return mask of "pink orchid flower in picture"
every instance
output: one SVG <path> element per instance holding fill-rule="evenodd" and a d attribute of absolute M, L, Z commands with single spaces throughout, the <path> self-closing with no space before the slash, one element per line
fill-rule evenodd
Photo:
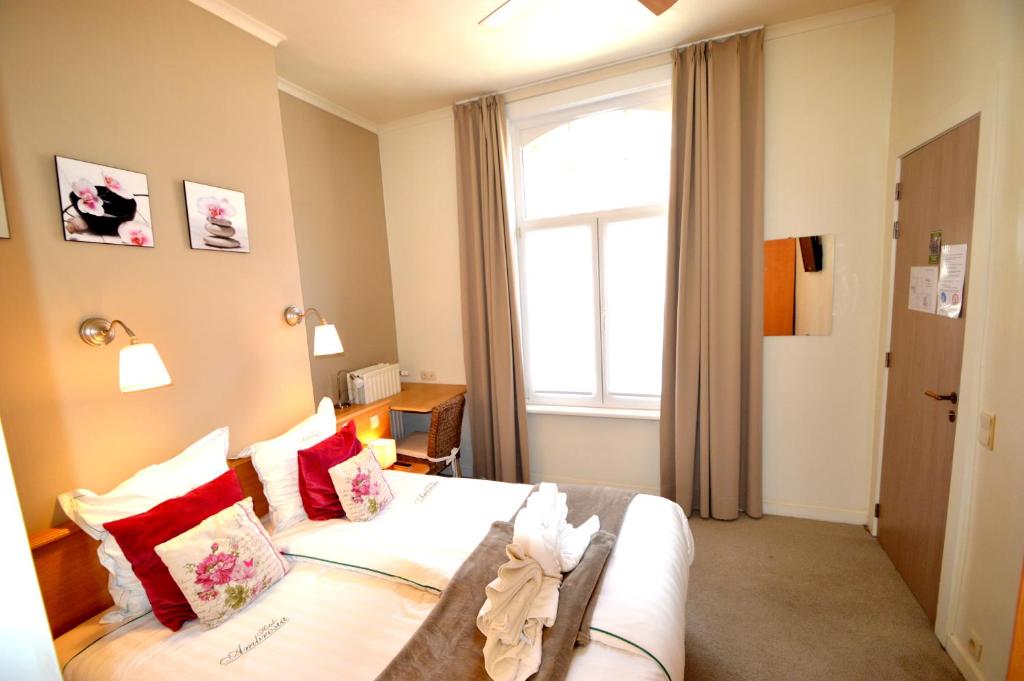
<path fill-rule="evenodd" d="M 97 193 L 97 188 L 86 179 L 82 178 L 72 183 L 72 190 L 78 198 L 76 205 L 79 212 L 99 216 L 103 216 L 105 213 L 102 202 Z"/>
<path fill-rule="evenodd" d="M 144 174 L 78 160 L 55 156 L 61 211 L 61 223 L 66 241 L 153 248 L 155 244 L 150 212 L 148 181 Z"/>
<path fill-rule="evenodd" d="M 131 199 L 135 197 L 131 192 L 126 189 L 119 179 L 108 171 L 104 171 L 102 176 L 106 188 L 125 199 Z"/>
<path fill-rule="evenodd" d="M 198 209 L 201 214 L 209 218 L 224 219 L 229 219 L 234 216 L 235 212 L 229 200 L 225 198 L 220 198 L 212 196 L 206 196 L 198 199 L 197 204 Z"/>
<path fill-rule="evenodd" d="M 192 249 L 246 253 L 250 252 L 248 226 L 244 194 L 238 191 L 186 181 L 184 185 L 190 240 Z"/>
<path fill-rule="evenodd" d="M 153 237 L 152 232 L 148 225 L 138 221 L 125 222 L 119 227 L 118 234 L 124 243 L 134 246 L 153 246 Z"/>

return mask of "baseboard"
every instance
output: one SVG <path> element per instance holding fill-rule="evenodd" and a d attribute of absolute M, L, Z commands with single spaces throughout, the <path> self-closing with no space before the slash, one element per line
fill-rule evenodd
<path fill-rule="evenodd" d="M 609 481 L 561 476 L 545 475 L 538 479 L 533 475 L 533 483 L 546 482 L 550 482 L 558 484 L 579 484 L 612 487 L 626 489 L 657 496 L 661 493 L 657 488 L 644 486 L 623 484 Z"/>
<path fill-rule="evenodd" d="M 966 681 L 988 681 L 977 663 L 968 651 L 965 645 L 959 640 L 955 634 L 950 634 L 946 650 L 956 666 L 963 675 Z"/>
<path fill-rule="evenodd" d="M 851 509 L 835 507 L 800 504 L 766 499 L 763 503 L 763 511 L 767 514 L 793 517 L 849 524 L 864 525 L 868 523 L 868 513 L 866 509 Z"/>

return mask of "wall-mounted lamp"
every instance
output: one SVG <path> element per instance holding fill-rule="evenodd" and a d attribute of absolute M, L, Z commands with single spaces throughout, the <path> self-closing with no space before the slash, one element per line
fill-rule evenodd
<path fill-rule="evenodd" d="M 344 350 L 343 346 L 335 326 L 328 323 L 318 310 L 312 307 L 303 310 L 293 305 L 285 308 L 284 315 L 286 323 L 290 326 L 298 325 L 308 315 L 312 313 L 320 320 L 318 325 L 314 327 L 314 340 L 313 355 L 317 357 L 341 354 Z"/>
<path fill-rule="evenodd" d="M 120 325 L 129 336 L 130 344 L 120 350 L 119 365 L 120 392 L 132 392 L 165 386 L 171 383 L 170 377 L 155 346 L 150 343 L 140 343 L 134 333 L 120 320 L 109 321 L 101 318 L 89 318 L 82 322 L 79 330 L 80 336 L 86 344 L 98 347 L 110 344 L 116 336 L 114 325 Z"/>

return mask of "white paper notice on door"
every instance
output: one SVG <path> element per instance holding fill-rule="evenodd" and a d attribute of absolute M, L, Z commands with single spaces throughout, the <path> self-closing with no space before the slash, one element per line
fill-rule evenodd
<path fill-rule="evenodd" d="M 961 314 L 963 299 L 963 291 L 967 262 L 967 244 L 951 244 L 941 246 L 940 269 L 938 283 L 938 303 L 937 314 L 949 318 L 958 318 Z"/>
<path fill-rule="evenodd" d="M 935 266 L 919 266 L 910 268 L 909 299 L 908 305 L 909 309 L 935 315 L 936 307 L 938 272 L 939 268 Z"/>

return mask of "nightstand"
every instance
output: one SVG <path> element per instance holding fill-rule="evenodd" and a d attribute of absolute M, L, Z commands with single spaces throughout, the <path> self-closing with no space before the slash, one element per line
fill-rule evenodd
<path fill-rule="evenodd" d="M 419 474 L 429 474 L 430 468 L 427 464 L 423 463 L 413 462 L 409 463 L 400 461 L 396 461 L 388 470 L 398 471 Z"/>

